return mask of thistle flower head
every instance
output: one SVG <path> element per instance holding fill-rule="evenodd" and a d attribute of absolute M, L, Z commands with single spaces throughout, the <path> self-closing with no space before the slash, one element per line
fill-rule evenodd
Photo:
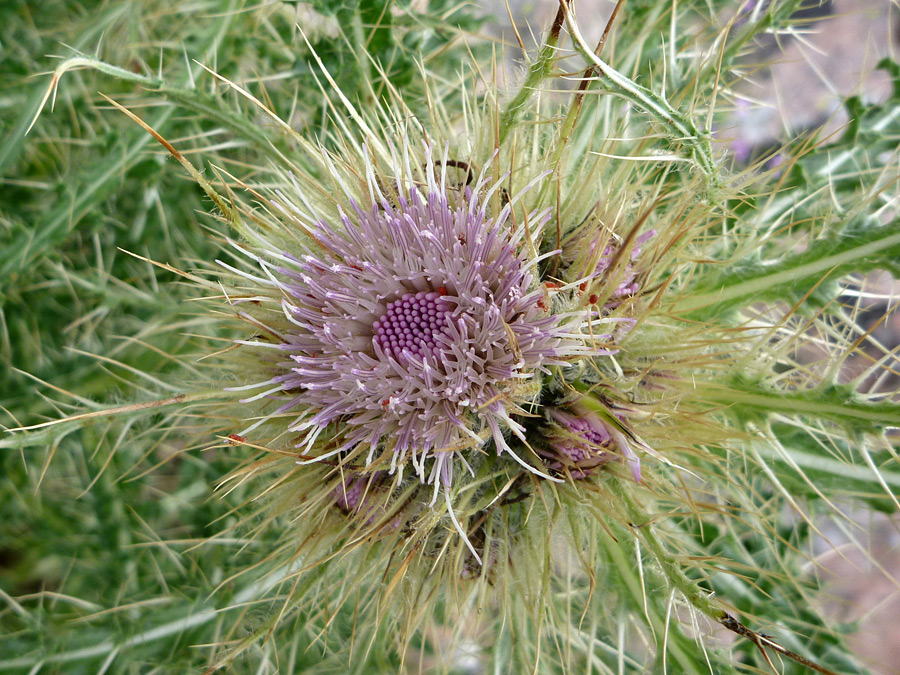
<path fill-rule="evenodd" d="M 572 468 L 571 473 L 574 478 L 583 478 L 593 469 L 611 460 L 615 456 L 609 452 L 612 441 L 612 436 L 604 423 L 595 415 L 587 411 L 580 414 L 573 414 L 555 408 L 548 411 L 548 416 L 556 425 L 548 440 L 553 452 L 544 451 L 545 456 L 553 460 L 549 467 L 553 470 L 560 471 L 567 467 Z"/>
<path fill-rule="evenodd" d="M 423 58 L 424 98 L 393 88 L 390 75 L 360 96 L 372 109 L 357 109 L 314 51 L 329 113 L 315 143 L 276 114 L 297 102 L 265 105 L 243 85 L 219 77 L 276 122 L 276 134 L 223 107 L 213 119 L 240 132 L 238 147 L 261 151 L 262 159 L 244 179 L 219 172 L 211 183 L 172 142 L 130 112 L 187 169 L 215 204 L 242 262 L 215 270 L 215 281 L 184 272 L 234 309 L 201 350 L 207 375 L 187 361 L 183 337 L 186 325 L 174 301 L 165 343 L 181 361 L 174 372 L 209 378 L 206 389 L 149 374 L 138 356 L 122 365 L 175 395 L 71 416 L 50 450 L 76 437 L 70 431 L 122 414 L 121 433 L 88 490 L 117 456 L 136 415 L 151 420 L 137 466 L 176 437 L 185 449 L 203 446 L 239 463 L 219 483 L 230 486 L 221 519 L 232 538 L 210 537 L 211 546 L 240 544 L 238 556 L 195 555 L 197 578 L 184 578 L 210 602 L 240 576 L 254 577 L 216 606 L 187 602 L 184 617 L 63 653 L 58 663 L 96 655 L 108 667 L 119 651 L 207 625 L 202 644 L 219 643 L 206 668 L 225 667 L 251 648 L 296 670 L 361 671 L 428 649 L 430 626 L 448 628 L 457 644 L 472 625 L 492 629 L 479 655 L 496 670 L 572 672 L 593 668 L 647 673 L 668 660 L 681 673 L 713 669 L 707 650 L 696 648 L 704 617 L 746 638 L 744 649 L 720 658 L 728 667 L 772 667 L 765 649 L 779 646 L 729 614 L 736 609 L 829 637 L 806 609 L 806 580 L 790 576 L 815 524 L 781 527 L 785 510 L 822 499 L 818 476 L 843 484 L 878 508 L 896 506 L 897 391 L 886 386 L 897 351 L 882 349 L 849 385 L 842 378 L 872 332 L 862 321 L 864 288 L 832 283 L 850 273 L 897 266 L 899 224 L 883 217 L 897 203 L 895 162 L 852 186 L 828 173 L 844 163 L 876 168 L 895 148 L 864 149 L 865 129 L 896 123 L 893 104 L 881 119 L 866 116 L 834 150 L 785 148 L 784 185 L 758 187 L 755 178 L 724 173 L 695 110 L 707 110 L 706 124 L 718 122 L 706 100 L 745 39 L 721 32 L 719 60 L 694 64 L 716 84 L 689 77 L 693 59 L 679 39 L 657 51 L 680 55 L 660 92 L 641 51 L 600 59 L 609 26 L 596 49 L 584 43 L 567 2 L 563 4 L 518 93 L 508 100 L 464 75 L 461 100 Z M 561 68 L 569 38 L 585 61 L 584 81 L 563 110 L 552 96 L 535 96 Z M 104 64 L 101 68 L 211 111 L 214 99 Z M 359 27 L 386 20 L 370 34 L 373 44 L 401 25 L 359 3 L 360 13 L 341 9 Z M 94 613 L 97 623 L 119 623 L 120 609 L 148 599 L 138 583 L 120 607 Z M 658 24 L 633 22 L 624 36 L 649 46 Z M 780 3 L 767 3 L 752 22 L 777 31 Z M 703 2 L 661 13 L 674 32 Z M 2 446 L 23 448 L 48 442 L 43 421 L 33 437 Z M 160 534 L 173 530 L 166 510 L 150 504 Z M 55 662 L 32 649 L 26 666 L 35 670 Z M 32 633 L 41 648 L 59 625 Z M 156 559 L 148 556 L 145 578 L 160 578 Z M 675 615 L 692 618 L 687 633 L 669 621 Z M 836 208 L 819 205 L 816 194 L 829 194 Z M 869 377 L 877 383 L 869 395 L 858 389 Z M 57 73 L 91 62 L 79 56 Z M 601 647 L 618 633 L 618 648 Z"/>
<path fill-rule="evenodd" d="M 580 333 L 587 313 L 548 314 L 543 290 L 536 280 L 533 241 L 548 218 L 548 211 L 527 214 L 527 223 L 516 226 L 509 220 L 519 194 L 508 201 L 494 218 L 488 212 L 488 201 L 496 192 L 483 176 L 474 186 L 446 187 L 446 161 L 436 177 L 430 149 L 425 150 L 425 185 L 398 184 L 392 199 L 382 195 L 368 208 L 351 198 L 337 221 L 318 219 L 308 225 L 317 248 L 306 253 L 272 252 L 281 264 L 262 263 L 282 295 L 282 308 L 291 327 L 278 333 L 282 372 L 264 383 L 290 395 L 277 414 L 298 414 L 289 430 L 305 432 L 299 444 L 310 450 L 323 431 L 339 422 L 338 444 L 327 456 L 362 449 L 367 467 L 386 451 L 392 473 L 409 464 L 422 482 L 450 485 L 456 457 L 467 467 L 474 455 L 465 452 L 493 439 L 497 452 L 508 454 L 531 471 L 541 472 L 514 453 L 503 436 L 506 429 L 521 435 L 522 425 L 511 417 L 520 406 L 535 399 L 550 366 L 564 365 L 571 357 L 591 353 Z"/>

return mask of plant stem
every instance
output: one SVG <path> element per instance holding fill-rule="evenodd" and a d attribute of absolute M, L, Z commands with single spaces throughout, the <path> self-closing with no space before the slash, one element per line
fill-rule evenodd
<path fill-rule="evenodd" d="M 700 589 L 697 584 L 687 577 L 678 562 L 673 559 L 653 532 L 652 519 L 642 511 L 623 482 L 615 478 L 611 478 L 608 484 L 611 490 L 621 501 L 633 531 L 649 551 L 662 570 L 664 576 L 668 582 L 682 594 L 692 607 L 725 628 L 750 641 L 758 648 L 768 662 L 768 657 L 765 653 L 766 647 L 816 672 L 826 675 L 838 675 L 835 672 L 823 667 L 796 653 L 783 647 L 766 636 L 748 628 L 719 606 L 712 598 L 711 594 Z"/>
<path fill-rule="evenodd" d="M 9 437 L 0 441 L 0 449 L 26 447 L 44 443 L 58 432 L 49 428 L 65 424 L 65 432 L 73 430 L 72 422 L 76 429 L 98 418 L 142 413 L 177 404 L 187 404 L 230 397 L 232 393 L 217 388 L 197 391 L 187 394 L 180 394 L 167 398 L 92 411 L 28 426 L 8 430 L 9 433 L 16 434 L 20 432 L 37 432 Z"/>
<path fill-rule="evenodd" d="M 568 29 L 577 50 L 602 76 L 599 81 L 608 91 L 627 100 L 643 109 L 658 121 L 669 128 L 674 138 L 690 147 L 694 162 L 715 186 L 718 181 L 718 169 L 714 160 L 708 135 L 700 132 L 690 117 L 681 113 L 671 106 L 663 95 L 659 95 L 635 82 L 606 63 L 591 49 L 581 35 L 568 7 L 568 0 L 559 0 L 565 12 Z"/>
<path fill-rule="evenodd" d="M 861 422 L 878 429 L 888 426 L 900 426 L 900 409 L 893 401 L 868 403 L 840 396 L 837 389 L 824 390 L 819 389 L 797 392 L 766 390 L 756 385 L 738 382 L 726 387 L 714 384 L 703 385 L 701 398 L 705 401 L 739 407 L 742 412 L 751 409 L 765 413 L 811 415 L 854 427 L 859 427 Z"/>
<path fill-rule="evenodd" d="M 500 113 L 499 118 L 499 130 L 498 145 L 502 145 L 506 139 L 512 127 L 518 120 L 526 104 L 542 81 L 552 72 L 555 61 L 564 14 L 560 7 L 546 39 L 540 48 L 537 57 L 530 67 L 524 82 L 514 97 Z"/>

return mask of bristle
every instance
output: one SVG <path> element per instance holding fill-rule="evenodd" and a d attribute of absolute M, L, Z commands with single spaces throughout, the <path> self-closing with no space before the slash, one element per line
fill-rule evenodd
<path fill-rule="evenodd" d="M 594 50 L 566 1 L 513 92 L 483 75 L 499 71 L 467 32 L 465 67 L 444 18 L 376 2 L 269 3 L 222 12 L 187 5 L 161 18 L 203 22 L 194 37 L 221 60 L 179 85 L 171 65 L 151 77 L 141 63 L 114 65 L 80 54 L 63 62 L 34 104 L 54 97 L 61 78 L 93 70 L 136 87 L 147 108 L 113 102 L 129 140 L 95 152 L 98 175 L 83 186 L 54 183 L 43 204 L 19 210 L 13 182 L 0 267 L 0 355 L 32 378 L 64 401 L 13 393 L 2 401 L 16 427 L 0 444 L 11 450 L 0 529 L 16 546 L 0 544 L 0 578 L 8 582 L 0 670 L 169 668 L 174 672 L 447 672 L 464 666 L 464 650 L 484 672 L 724 672 L 782 667 L 787 672 L 861 672 L 820 605 L 821 546 L 838 535 L 862 550 L 856 514 L 899 510 L 897 350 L 880 329 L 893 318 L 894 293 L 870 293 L 864 274 L 898 268 L 897 89 L 883 106 L 847 102 L 855 117 L 846 135 L 787 143 L 774 161 L 738 167 L 713 140 L 722 106 L 747 71 L 740 55 L 756 31 L 794 30 L 796 2 L 746 3 L 732 16 L 708 2 L 619 4 Z M 112 187 L 172 173 L 163 163 L 135 159 L 152 139 L 197 183 L 159 179 L 137 195 L 111 199 Z M 37 126 L 37 185 L 79 145 Z M 70 106 L 72 119 L 100 113 L 83 92 Z M 157 29 L 142 45 L 195 44 Z M 104 116 L 78 133 L 101 140 L 112 123 Z M 266 64 L 239 61 L 252 50 L 273 50 Z M 122 26 L 112 6 L 101 11 L 104 25 Z M 313 17 L 297 40 L 294 14 Z M 221 35 L 237 40 L 236 55 L 220 46 Z M 211 213 L 203 229 L 193 220 L 201 209 Z"/>

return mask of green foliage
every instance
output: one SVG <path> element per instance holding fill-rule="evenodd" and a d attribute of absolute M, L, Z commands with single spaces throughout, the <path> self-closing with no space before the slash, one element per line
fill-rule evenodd
<path fill-rule="evenodd" d="M 252 451 L 233 438 L 247 422 L 211 404 L 239 374 L 219 371 L 204 358 L 246 337 L 194 299 L 223 292 L 216 280 L 197 290 L 235 225 L 141 128 L 105 102 L 98 90 L 124 105 L 170 142 L 227 197 L 238 179 L 265 186 L 296 170 L 315 171 L 307 153 L 315 140 L 341 157 L 346 108 L 337 106 L 333 86 L 360 110 L 371 110 L 402 93 L 400 116 L 439 117 L 434 106 L 459 112 L 446 126 L 463 137 L 472 96 L 460 64 L 471 55 L 487 74 L 490 46 L 471 37 L 483 25 L 470 9 L 451 0 L 319 0 L 304 2 L 47 0 L 39 13 L 17 0 L 0 4 L 0 234 L 0 408 L 6 428 L 74 416 L 64 423 L 0 437 L 0 672 L 198 672 L 214 663 L 234 672 L 411 672 L 451 672 L 460 662 L 446 634 L 466 634 L 478 656 L 505 672 L 761 672 L 768 666 L 751 640 L 722 638 L 719 597 L 746 623 L 840 674 L 865 672 L 843 642 L 853 625 L 832 625 L 815 608 L 825 582 L 809 570 L 822 519 L 834 516 L 835 499 L 894 514 L 900 485 L 894 430 L 900 423 L 895 392 L 867 393 L 839 377 L 841 362 L 866 342 L 856 314 L 838 302 L 850 278 L 876 269 L 900 273 L 900 224 L 895 215 L 900 117 L 900 65 L 883 60 L 895 88 L 885 103 L 845 102 L 852 123 L 834 138 L 792 138 L 781 151 L 782 163 L 729 176 L 710 142 L 716 103 L 740 75 L 757 34 L 803 24 L 799 0 L 766 3 L 724 32 L 714 2 L 628 0 L 583 107 L 547 115 L 541 107 L 562 69 L 555 42 L 544 43 L 517 93 L 499 97 L 498 138 L 551 149 L 547 168 L 572 167 L 564 189 L 598 185 L 608 201 L 554 203 L 562 237 L 594 217 L 623 241 L 646 211 L 649 226 L 696 227 L 653 250 L 652 269 L 636 260 L 636 272 L 655 294 L 674 278 L 675 299 L 642 298 L 655 312 L 608 369 L 589 373 L 573 385 L 618 424 L 608 405 L 641 409 L 650 440 L 629 436 L 644 456 L 645 483 L 636 487 L 612 470 L 580 492 L 567 485 L 527 489 L 485 520 L 524 538 L 506 578 L 486 585 L 512 589 L 499 608 L 479 599 L 463 612 L 448 593 L 398 584 L 407 613 L 429 609 L 426 629 L 407 637 L 372 598 L 392 583 L 395 558 L 372 545 L 315 561 L 289 555 L 297 532 L 320 533 L 289 510 L 312 493 L 311 480 L 289 486 L 290 508 L 273 498 L 270 516 L 249 480 L 220 484 Z M 49 53 L 75 58 L 54 91 L 55 109 L 45 111 Z M 661 161 L 645 170 L 623 162 L 592 162 L 599 152 Z M 819 363 L 804 363 L 796 352 L 818 339 L 827 354 Z M 555 536 L 568 537 L 580 566 L 556 558 Z M 690 372 L 669 400 L 646 395 Z M 753 312 L 759 304 L 797 306 L 775 318 Z M 695 264 L 682 285 L 672 259 Z M 719 37 L 719 49 L 702 58 L 689 55 Z M 593 62 L 580 44 L 578 60 L 573 73 Z M 632 387 L 613 401 L 611 382 Z M 268 207 L 254 194 L 251 216 Z M 549 257 L 541 280 L 555 279 Z M 173 270 L 198 273 L 185 283 Z M 806 672 L 785 660 L 784 673 Z M 461 149 L 484 140 L 462 138 Z"/>
<path fill-rule="evenodd" d="M 733 204 L 732 226 L 750 225 L 760 234 L 729 253 L 733 258 L 719 270 L 700 276 L 688 301 L 680 306 L 699 319 L 755 302 L 782 299 L 789 302 L 804 300 L 808 308 L 821 308 L 834 297 L 838 281 L 852 273 L 863 274 L 877 269 L 900 274 L 900 224 L 887 206 L 898 189 L 897 155 L 900 138 L 900 77 L 897 63 L 884 59 L 878 66 L 892 75 L 894 84 L 892 94 L 886 101 L 865 105 L 855 96 L 845 103 L 851 121 L 835 138 L 805 138 L 792 142 L 779 152 L 780 163 L 774 191 L 749 196 Z M 795 243 L 793 252 L 784 245 L 786 239 Z M 809 296 L 811 288 L 825 282 Z"/>
<path fill-rule="evenodd" d="M 218 338 L 228 334 L 206 316 L 185 314 L 184 300 L 197 294 L 169 274 L 119 249 L 153 260 L 189 266 L 217 256 L 216 224 L 200 215 L 210 208 L 202 189 L 182 177 L 146 132 L 104 104 L 98 90 L 121 102 L 152 95 L 154 107 L 139 111 L 147 123 L 186 150 L 200 151 L 226 169 L 254 161 L 259 150 L 284 144 L 242 99 L 222 89 L 192 61 L 215 66 L 224 77 L 274 76 L 254 91 L 324 139 L 331 125 L 294 13 L 304 6 L 256 7 L 248 3 L 209 0 L 195 3 L 66 1 L 44 2 L 39 13 L 26 2 L 0 3 L 0 40 L 5 52 L 0 84 L 0 270 L 0 399 L 9 425 L 37 422 L 79 405 L 154 399 L 211 375 L 193 362 L 202 348 L 194 336 Z M 260 552 L 278 545 L 278 532 L 253 542 L 224 536 L 197 548 L 202 538 L 221 532 L 236 520 L 230 509 L 245 497 L 240 489 L 224 500 L 212 490 L 235 463 L 228 451 L 182 447 L 195 421 L 156 415 L 151 409 L 123 422 L 102 419 L 23 437 L 3 436 L 0 520 L 0 590 L 18 601 L 0 608 L 0 669 L 33 656 L 50 672 L 96 672 L 119 648 L 99 649 L 92 657 L 68 658 L 116 638 L 119 645 L 165 625 L 173 639 L 134 644 L 116 661 L 123 672 L 141 672 L 167 662 L 175 673 L 201 668 L 212 652 L 192 646 L 206 641 L 228 612 L 190 628 L 180 626 L 184 619 L 228 605 L 232 573 L 260 562 Z M 346 88 L 363 97 L 377 95 L 379 78 L 421 89 L 421 65 L 456 71 L 458 24 L 473 29 L 479 24 L 470 14 L 439 0 L 423 14 L 408 12 L 396 18 L 385 3 L 323 4 L 324 13 L 341 19 L 330 26 L 324 16 L 307 25 L 313 48 Z M 299 615 L 290 673 L 332 661 L 332 672 L 342 672 L 339 657 L 308 648 L 316 636 L 306 617 Z M 102 68 L 66 73 L 49 109 L 28 130 L 46 97 L 48 76 L 35 77 L 59 64 L 49 54 L 94 59 Z M 236 671 L 256 672 L 269 647 L 236 662 Z M 332 624 L 332 645 L 345 643 L 355 626 Z M 41 380 L 57 387 L 59 402 L 34 395 Z M 395 672 L 389 657 L 376 648 L 369 662 Z M 199 436 L 210 446 L 209 428 Z"/>

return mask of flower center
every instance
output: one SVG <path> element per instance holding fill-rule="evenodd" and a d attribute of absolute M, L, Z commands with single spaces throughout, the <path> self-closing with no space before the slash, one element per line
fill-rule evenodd
<path fill-rule="evenodd" d="M 424 292 L 408 293 L 388 304 L 386 311 L 373 325 L 374 339 L 385 354 L 400 360 L 406 351 L 423 359 L 428 353 L 437 358 L 442 345 L 437 339 L 445 330 L 452 306 L 443 299 L 439 292 Z"/>
<path fill-rule="evenodd" d="M 596 446 L 606 446 L 610 440 L 610 434 L 604 429 L 597 429 L 586 420 L 576 418 L 567 422 L 566 426 L 573 432 L 584 438 L 585 443 L 579 444 L 568 440 L 561 449 L 572 462 L 580 462 L 597 455 L 599 451 Z"/>

